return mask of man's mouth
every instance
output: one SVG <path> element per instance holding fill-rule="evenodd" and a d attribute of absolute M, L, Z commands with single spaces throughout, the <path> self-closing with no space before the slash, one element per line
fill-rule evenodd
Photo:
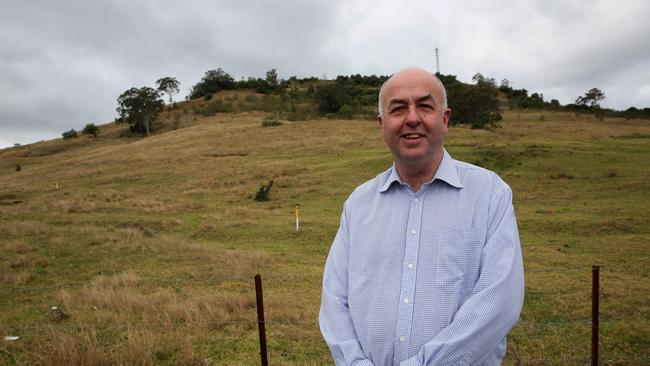
<path fill-rule="evenodd" d="M 411 140 L 419 138 L 424 136 L 422 134 L 414 133 L 408 133 L 410 134 L 406 134 L 402 135 L 402 137 L 408 140 Z"/>

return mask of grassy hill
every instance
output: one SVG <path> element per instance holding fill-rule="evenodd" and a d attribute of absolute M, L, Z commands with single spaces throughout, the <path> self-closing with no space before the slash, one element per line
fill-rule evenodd
<path fill-rule="evenodd" d="M 392 162 L 375 122 L 327 120 L 285 121 L 279 127 L 261 128 L 265 112 L 197 113 L 189 103 L 162 115 L 167 127 L 149 138 L 126 137 L 126 125 L 103 125 L 99 136 L 51 141 L 0 151 L 0 329 L 3 336 L 18 335 L 20 340 L 0 342 L 0 364 L 210 364 L 249 365 L 259 363 L 253 275 L 263 275 L 270 363 L 277 365 L 327 365 L 331 359 L 317 326 L 322 268 L 337 227 L 342 204 L 353 188 L 387 168 Z M 526 297 L 522 319 L 511 335 L 506 364 L 584 364 L 589 359 L 591 264 L 601 264 L 601 359 L 617 365 L 647 363 L 650 346 L 648 260 L 650 178 L 650 124 L 644 120 L 598 119 L 587 115 L 513 110 L 504 112 L 503 128 L 492 131 L 451 128 L 446 145 L 453 157 L 496 170 L 513 188 L 526 268 Z M 274 183 L 268 202 L 253 201 L 258 188 L 272 179 Z M 302 205 L 301 230 L 294 231 L 294 205 Z M 70 318 L 64 319 L 50 307 L 57 306 Z"/>

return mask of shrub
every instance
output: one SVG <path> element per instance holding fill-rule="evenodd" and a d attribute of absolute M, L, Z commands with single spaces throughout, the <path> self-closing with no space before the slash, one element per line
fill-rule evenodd
<path fill-rule="evenodd" d="M 21 171 L 22 169 L 20 164 L 18 163 L 16 163 L 15 168 L 16 171 Z"/>
<path fill-rule="evenodd" d="M 210 94 L 218 92 L 222 90 L 230 90 L 235 88 L 236 84 L 234 80 L 230 75 L 220 68 L 216 70 L 211 70 L 207 71 L 200 81 L 192 87 L 189 95 L 189 99 L 193 99 Z"/>
<path fill-rule="evenodd" d="M 95 125 L 92 123 L 90 123 L 86 125 L 82 131 L 82 133 L 86 134 L 91 135 L 94 137 L 96 137 L 99 131 L 99 128 Z"/>
<path fill-rule="evenodd" d="M 283 123 L 276 117 L 272 117 L 268 116 L 263 119 L 262 124 L 261 122 L 262 127 L 270 127 L 279 126 Z"/>
<path fill-rule="evenodd" d="M 255 199 L 257 201 L 267 201 L 269 200 L 269 196 L 270 190 L 273 185 L 273 180 L 270 180 L 268 184 L 266 185 L 262 185 L 256 194 Z"/>
<path fill-rule="evenodd" d="M 62 134 L 63 139 L 73 138 L 78 137 L 77 131 L 73 129 L 70 130 L 63 133 Z"/>
<path fill-rule="evenodd" d="M 353 118 L 353 109 L 349 104 L 345 104 L 339 109 L 338 114 L 342 119 L 347 119 L 349 120 Z"/>

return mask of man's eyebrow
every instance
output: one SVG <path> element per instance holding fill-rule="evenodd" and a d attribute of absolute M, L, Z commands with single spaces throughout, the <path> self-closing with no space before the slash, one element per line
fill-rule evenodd
<path fill-rule="evenodd" d="M 407 101 L 403 99 L 394 98 L 390 100 L 389 101 L 388 105 L 393 104 L 407 104 Z"/>
<path fill-rule="evenodd" d="M 430 94 L 428 94 L 426 95 L 416 99 L 416 102 L 421 102 L 425 101 L 430 100 L 435 102 L 435 98 Z"/>
<path fill-rule="evenodd" d="M 435 102 L 435 98 L 430 94 L 428 94 L 421 97 L 419 97 L 415 100 L 416 102 L 417 103 L 429 100 Z M 404 99 L 394 98 L 389 101 L 388 105 L 395 104 L 408 104 L 408 101 Z"/>

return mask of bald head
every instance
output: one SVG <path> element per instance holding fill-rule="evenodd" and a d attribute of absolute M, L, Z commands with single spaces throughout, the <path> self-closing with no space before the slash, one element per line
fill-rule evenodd
<path fill-rule="evenodd" d="M 431 81 L 432 85 L 436 91 L 434 98 L 437 105 L 442 107 L 443 110 L 447 108 L 447 97 L 445 88 L 441 81 L 433 74 L 426 70 L 420 68 L 412 67 L 398 71 L 382 84 L 379 92 L 378 103 L 378 112 L 380 117 L 383 117 L 384 112 L 383 108 L 385 104 L 384 97 L 386 89 L 393 83 L 408 80 L 419 79 L 425 81 Z"/>

